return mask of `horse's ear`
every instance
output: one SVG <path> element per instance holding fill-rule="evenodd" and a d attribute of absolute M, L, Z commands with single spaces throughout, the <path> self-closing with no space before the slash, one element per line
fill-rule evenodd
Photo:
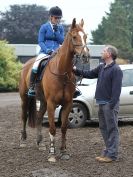
<path fill-rule="evenodd" d="M 84 23 L 84 20 L 82 18 L 80 23 L 81 27 L 83 27 Z"/>
<path fill-rule="evenodd" d="M 76 27 L 76 18 L 74 18 L 72 22 L 71 30 L 72 29 Z"/>

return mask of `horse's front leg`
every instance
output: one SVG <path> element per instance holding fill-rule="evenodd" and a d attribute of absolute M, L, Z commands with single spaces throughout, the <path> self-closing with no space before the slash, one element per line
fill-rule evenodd
<path fill-rule="evenodd" d="M 48 161 L 51 162 L 56 162 L 55 149 L 55 138 L 56 130 L 54 117 L 55 109 L 55 105 L 51 102 L 47 102 L 47 108 L 49 123 L 49 129 L 50 141 L 49 154 Z"/>
<path fill-rule="evenodd" d="M 46 103 L 45 103 L 42 101 L 37 100 L 37 120 L 36 124 L 37 130 L 37 144 L 39 148 L 39 150 L 46 150 L 46 147 L 42 140 L 43 140 L 42 133 L 42 123 L 43 117 L 46 111 Z"/>
<path fill-rule="evenodd" d="M 68 126 L 68 117 L 71 110 L 72 104 L 72 102 L 68 103 L 63 106 L 61 117 L 61 122 L 62 122 L 61 126 L 62 138 L 60 150 L 61 154 L 60 152 L 60 158 L 64 160 L 68 160 L 70 157 L 71 156 L 67 153 L 66 148 L 66 134 Z"/>
<path fill-rule="evenodd" d="M 21 114 L 22 128 L 21 132 L 20 147 L 25 147 L 26 145 L 26 140 L 27 136 L 26 129 L 27 117 L 28 103 L 28 99 L 26 98 L 24 99 L 22 99 L 21 104 L 21 109 L 22 107 Z"/>

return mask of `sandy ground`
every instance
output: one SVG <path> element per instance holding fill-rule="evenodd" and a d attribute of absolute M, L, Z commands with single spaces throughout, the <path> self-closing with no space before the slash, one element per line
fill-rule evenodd
<path fill-rule="evenodd" d="M 47 148 L 46 151 L 39 151 L 36 144 L 36 130 L 28 127 L 27 128 L 28 137 L 27 142 L 27 147 L 23 148 L 19 147 L 20 139 L 21 123 L 20 116 L 21 110 L 20 105 L 20 101 L 18 93 L 1 93 L 0 96 L 0 177 L 115 177 L 132 177 L 133 175 L 133 126 L 132 128 L 133 123 L 122 123 L 119 125 L 120 135 L 120 142 L 119 157 L 117 161 L 109 164 L 100 163 L 95 160 L 95 156 L 99 155 L 104 146 L 101 136 L 99 131 L 98 124 L 87 124 L 84 128 L 72 129 L 68 129 L 67 134 L 67 149 L 71 156 L 70 160 L 58 160 L 55 164 L 47 162 L 49 144 L 48 125 L 44 126 L 43 129 L 44 140 Z M 60 129 L 57 125 L 56 144 L 56 151 L 58 151 L 60 144 Z"/>

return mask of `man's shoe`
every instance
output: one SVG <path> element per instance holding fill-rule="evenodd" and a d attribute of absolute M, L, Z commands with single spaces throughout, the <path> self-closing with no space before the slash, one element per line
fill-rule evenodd
<path fill-rule="evenodd" d="M 28 96 L 31 97 L 35 97 L 35 90 L 34 90 L 30 88 L 28 91 Z"/>
<path fill-rule="evenodd" d="M 97 156 L 95 159 L 99 161 L 99 159 L 105 157 L 103 156 Z"/>
<path fill-rule="evenodd" d="M 108 157 L 99 157 L 97 160 L 100 162 L 110 163 L 110 162 L 114 161 L 114 160 Z"/>

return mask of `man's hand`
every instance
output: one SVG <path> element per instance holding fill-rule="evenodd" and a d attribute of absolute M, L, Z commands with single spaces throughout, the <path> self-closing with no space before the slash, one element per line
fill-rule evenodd
<path fill-rule="evenodd" d="M 109 103 L 110 108 L 111 110 L 114 109 L 115 105 L 111 103 Z"/>
<path fill-rule="evenodd" d="M 74 66 L 73 69 L 73 71 L 76 71 L 76 66 Z"/>

